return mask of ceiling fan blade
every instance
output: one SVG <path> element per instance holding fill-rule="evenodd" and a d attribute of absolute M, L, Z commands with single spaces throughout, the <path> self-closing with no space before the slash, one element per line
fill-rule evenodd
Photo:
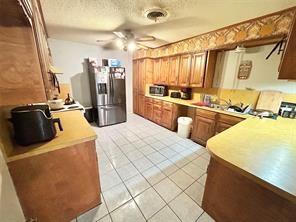
<path fill-rule="evenodd" d="M 149 48 L 144 45 L 137 42 L 137 46 L 140 48 L 144 49 L 148 49 Z"/>
<path fill-rule="evenodd" d="M 122 39 L 127 37 L 122 33 L 124 32 L 118 31 L 114 31 L 113 34 L 117 36 L 117 37 Z"/>
<path fill-rule="evenodd" d="M 99 39 L 95 41 L 98 43 L 106 43 L 114 41 L 116 38 L 112 38 L 110 39 Z"/>
<path fill-rule="evenodd" d="M 134 39 L 138 42 L 143 42 L 154 41 L 157 39 L 153 36 L 145 36 L 141 37 L 138 37 Z"/>

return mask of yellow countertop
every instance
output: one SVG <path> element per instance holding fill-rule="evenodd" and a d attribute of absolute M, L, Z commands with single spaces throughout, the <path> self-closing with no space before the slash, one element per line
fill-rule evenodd
<path fill-rule="evenodd" d="M 195 103 L 199 101 L 191 100 L 184 100 L 177 98 L 172 98 L 168 96 L 161 97 L 159 96 L 152 96 L 148 94 L 147 94 L 144 96 L 151 98 L 156 99 L 173 103 L 190 107 L 197 108 L 214 112 L 220 113 L 237 117 L 245 119 L 252 117 L 251 115 L 245 114 L 236 113 L 213 108 L 202 106 L 193 105 L 193 103 Z"/>
<path fill-rule="evenodd" d="M 277 120 L 267 119 L 261 119 L 254 117 L 248 119 L 213 137 L 207 142 L 207 146 L 213 158 L 228 166 L 274 192 L 296 203 L 296 120 L 281 118 L 279 116 Z"/>
<path fill-rule="evenodd" d="M 64 131 L 59 131 L 57 128 L 57 133 L 56 137 L 52 140 L 47 142 L 35 144 L 27 146 L 20 146 L 15 143 L 12 137 L 12 130 L 8 120 L 2 119 L 1 127 L 0 132 L 0 145 L 7 163 L 10 162 L 49 152 L 60 149 L 77 144 L 97 139 L 97 135 L 86 120 L 80 111 L 69 111 L 65 112 L 56 113 L 52 114 L 54 118 L 60 118 Z"/>

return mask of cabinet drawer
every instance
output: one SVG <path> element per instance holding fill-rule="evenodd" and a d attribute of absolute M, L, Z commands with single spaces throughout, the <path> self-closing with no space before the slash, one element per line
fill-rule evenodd
<path fill-rule="evenodd" d="M 149 103 L 153 103 L 153 98 L 146 97 L 145 101 Z"/>
<path fill-rule="evenodd" d="M 218 114 L 217 119 L 220 123 L 221 122 L 231 125 L 234 125 L 244 120 L 244 119 L 238 117 L 222 114 Z"/>
<path fill-rule="evenodd" d="M 157 99 L 154 99 L 153 102 L 155 105 L 160 105 L 161 106 L 162 105 L 162 101 Z"/>
<path fill-rule="evenodd" d="M 205 110 L 200 109 L 196 109 L 196 115 L 199 116 L 214 120 L 215 120 L 217 113 L 215 112 L 213 112 Z"/>
<path fill-rule="evenodd" d="M 163 101 L 162 106 L 163 104 L 163 108 L 170 109 L 174 108 L 173 107 L 173 103 Z"/>
<path fill-rule="evenodd" d="M 153 104 L 153 110 L 161 111 L 162 110 L 162 106 L 157 104 Z"/>

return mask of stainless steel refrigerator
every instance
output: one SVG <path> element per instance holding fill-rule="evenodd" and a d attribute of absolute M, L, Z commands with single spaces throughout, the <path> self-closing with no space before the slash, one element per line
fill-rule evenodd
<path fill-rule="evenodd" d="M 98 126 L 105 126 L 123 122 L 127 121 L 126 120 L 126 100 L 125 77 L 125 67 L 119 67 L 97 66 L 94 62 L 88 59 L 88 69 L 92 102 L 92 106 L 97 114 L 96 122 Z"/>

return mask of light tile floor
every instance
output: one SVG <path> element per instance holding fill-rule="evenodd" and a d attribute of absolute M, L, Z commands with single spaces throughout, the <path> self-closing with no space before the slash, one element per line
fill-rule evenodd
<path fill-rule="evenodd" d="M 132 114 L 128 114 L 128 122 L 111 126 L 100 128 L 94 126 L 93 128 L 99 136 L 96 142 L 96 147 L 99 159 L 99 165 L 102 194 L 102 204 L 94 208 L 80 216 L 74 221 L 79 222 L 93 222 L 97 221 L 102 222 L 140 222 L 144 221 L 155 222 L 196 222 L 213 222 L 214 220 L 202 210 L 201 204 L 206 177 L 206 170 L 209 160 L 209 155 L 206 149 L 190 140 L 178 137 L 176 133 L 170 131 L 139 116 Z"/>

